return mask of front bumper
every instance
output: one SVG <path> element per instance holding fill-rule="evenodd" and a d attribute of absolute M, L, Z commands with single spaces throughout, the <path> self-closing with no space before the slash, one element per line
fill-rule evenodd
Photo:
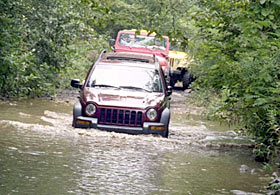
<path fill-rule="evenodd" d="M 143 123 L 143 127 L 132 127 L 126 126 L 112 125 L 102 124 L 98 124 L 98 120 L 99 119 L 90 117 L 78 116 L 75 121 L 73 121 L 75 127 L 80 128 L 94 128 L 109 131 L 132 134 L 159 134 L 164 135 L 164 134 L 168 127 L 166 127 L 164 123 L 156 122 L 145 122 Z"/>

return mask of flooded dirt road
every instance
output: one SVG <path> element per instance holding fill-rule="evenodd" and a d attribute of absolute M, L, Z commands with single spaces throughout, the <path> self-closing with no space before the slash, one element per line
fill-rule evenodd
<path fill-rule="evenodd" d="M 169 139 L 147 135 L 131 135 L 108 132 L 92 129 L 75 129 L 71 127 L 72 117 L 72 110 L 76 94 L 71 92 L 60 101 L 38 99 L 12 102 L 0 102 L 0 194 L 265 194 L 265 188 L 271 177 L 262 170 L 262 165 L 254 161 L 250 153 L 250 140 L 236 135 L 230 127 L 212 122 L 202 120 L 199 115 L 201 108 L 187 107 L 185 103 L 191 96 L 186 92 L 174 91 L 172 97 L 172 112 L 170 128 L 170 135 Z"/>

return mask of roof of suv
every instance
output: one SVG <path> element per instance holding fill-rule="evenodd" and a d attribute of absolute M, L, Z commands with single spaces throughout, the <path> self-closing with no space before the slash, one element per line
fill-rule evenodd
<path fill-rule="evenodd" d="M 159 63 L 157 59 L 154 55 L 146 54 L 131 53 L 123 52 L 115 53 L 117 52 L 109 52 L 103 51 L 100 56 L 100 57 L 97 61 L 98 64 L 107 64 L 112 63 L 120 65 L 127 64 L 131 65 L 144 67 L 149 68 L 153 68 L 158 69 L 159 65 Z"/>
<path fill-rule="evenodd" d="M 146 55 L 135 53 L 119 52 L 120 53 L 112 52 L 108 52 L 110 53 L 106 53 L 101 57 L 101 61 L 109 61 L 107 60 L 114 61 L 114 60 L 121 61 L 127 61 L 140 62 L 154 64 L 155 62 L 155 57 L 151 55 Z"/>

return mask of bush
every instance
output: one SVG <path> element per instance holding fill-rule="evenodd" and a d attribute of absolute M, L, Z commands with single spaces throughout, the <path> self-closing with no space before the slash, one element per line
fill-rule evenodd
<path fill-rule="evenodd" d="M 265 161 L 272 160 L 277 160 L 273 157 L 279 158 L 280 118 L 280 49 L 279 41 L 280 33 L 279 12 L 280 4 L 275 1 L 264 0 L 256 1 L 232 1 L 219 0 L 215 1 L 206 1 L 199 5 L 202 9 L 194 13 L 196 24 L 200 31 L 200 41 L 193 45 L 193 50 L 200 64 L 193 69 L 197 76 L 196 85 L 201 90 L 212 90 L 219 99 L 219 106 L 216 110 L 216 115 L 221 116 L 225 119 L 239 122 L 248 133 L 255 137 L 256 141 L 256 146 L 254 150 L 257 159 Z"/>
<path fill-rule="evenodd" d="M 0 14 L 1 12 L 0 23 L 1 27 L 0 34 L 1 38 L 0 43 L 0 95 L 7 97 L 30 97 L 52 95 L 56 93 L 56 89 L 61 88 L 66 86 L 66 80 L 69 84 L 69 77 L 76 73 L 80 74 L 86 70 L 89 65 L 85 58 L 89 50 L 95 49 L 99 50 L 104 47 L 104 39 L 107 37 L 101 37 L 86 23 L 88 19 L 82 14 L 89 13 L 90 8 L 85 5 L 81 5 L 80 1 L 48 0 L 43 1 L 29 0 L 24 1 L 18 0 L 13 1 L 0 1 Z"/>

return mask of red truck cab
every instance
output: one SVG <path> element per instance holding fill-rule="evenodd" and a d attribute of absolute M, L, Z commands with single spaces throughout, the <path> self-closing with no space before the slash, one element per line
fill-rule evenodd
<path fill-rule="evenodd" d="M 147 31 L 143 30 L 139 31 L 133 30 L 121 30 L 123 31 L 119 31 L 116 40 L 112 39 L 110 41 L 110 45 L 114 47 L 114 51 L 117 52 L 142 53 L 140 54 L 154 55 L 158 58 L 159 62 L 162 67 L 163 71 L 169 75 L 169 66 L 168 59 L 170 43 L 169 41 L 169 37 L 167 36 L 158 37 L 155 33 L 150 33 Z"/>

